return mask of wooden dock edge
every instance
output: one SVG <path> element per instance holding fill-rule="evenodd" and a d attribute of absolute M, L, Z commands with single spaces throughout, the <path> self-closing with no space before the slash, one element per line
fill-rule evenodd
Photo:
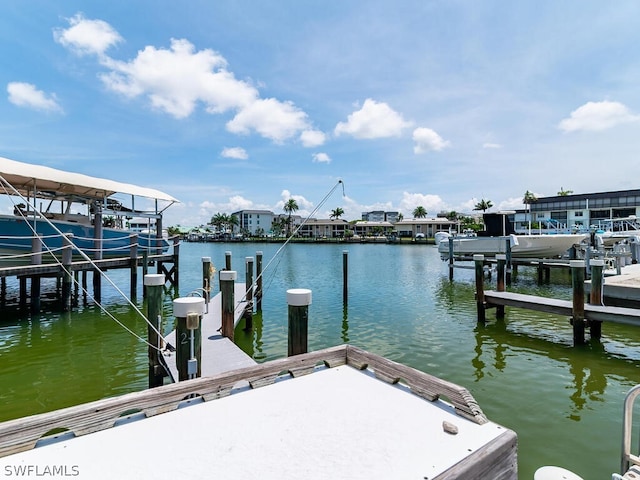
<path fill-rule="evenodd" d="M 113 427 L 117 421 L 135 415 L 152 416 L 177 409 L 181 404 L 197 401 L 195 397 L 202 401 L 212 400 L 230 395 L 236 386 L 248 382 L 250 388 L 257 388 L 274 383 L 277 378 L 298 376 L 313 372 L 318 366 L 334 367 L 346 364 L 358 369 L 369 369 L 379 378 L 392 384 L 399 383 L 405 384 L 417 395 L 430 401 L 445 397 L 453 406 L 456 413 L 479 424 L 489 422 L 469 391 L 462 387 L 409 367 L 405 366 L 350 345 L 341 345 L 323 350 L 272 361 L 210 377 L 203 377 L 58 410 L 0 423 L 0 457 L 35 448 L 38 441 L 48 434 L 61 432 L 78 436 Z"/>

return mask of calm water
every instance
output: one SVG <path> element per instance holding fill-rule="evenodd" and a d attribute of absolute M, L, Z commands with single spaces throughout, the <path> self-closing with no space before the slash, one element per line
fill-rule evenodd
<path fill-rule="evenodd" d="M 477 325 L 472 270 L 456 270 L 454 282 L 449 282 L 447 268 L 433 246 L 389 245 L 289 245 L 265 273 L 263 315 L 255 319 L 253 334 L 236 333 L 238 343 L 259 362 L 287 356 L 287 288 L 310 288 L 314 295 L 310 309 L 309 348 L 314 350 L 347 342 L 469 388 L 490 419 L 518 432 L 520 479 L 531 479 L 537 467 L 550 464 L 563 465 L 587 479 L 607 478 L 619 468 L 622 402 L 627 390 L 640 381 L 640 337 L 636 328 L 605 324 L 602 343 L 573 348 L 571 328 L 566 318 L 508 308 L 505 322 L 496 322 L 489 311 L 487 325 Z M 19 320 L 10 305 L 0 320 L 0 421 L 147 388 L 146 346 L 91 303 L 81 304 L 77 310 L 69 314 L 50 313 Z M 280 245 L 264 244 L 187 244 L 181 246 L 180 291 L 169 292 L 165 298 L 165 331 L 170 331 L 171 296 L 183 296 L 201 286 L 201 258 L 209 255 L 218 270 L 224 265 L 224 251 L 231 251 L 240 282 L 244 280 L 245 257 L 263 250 L 265 267 Z M 570 299 L 570 274 L 553 270 L 550 285 L 537 286 L 535 270 L 521 269 L 511 288 L 523 292 Z M 109 311 L 138 334 L 146 336 L 146 326 L 105 281 L 102 296 Z M 342 305 L 342 251 L 349 250 L 349 308 Z M 110 277 L 128 293 L 128 271 L 110 272 Z M 9 296 L 15 293 L 15 285 L 8 283 Z"/>

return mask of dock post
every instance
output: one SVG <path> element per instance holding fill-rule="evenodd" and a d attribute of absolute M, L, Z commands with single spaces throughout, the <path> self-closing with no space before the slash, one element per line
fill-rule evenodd
<path fill-rule="evenodd" d="M 592 272 L 591 287 L 589 298 L 589 303 L 595 305 L 603 305 L 603 274 L 604 260 L 600 259 L 591 261 Z M 597 321 L 589 320 L 588 323 L 590 331 L 590 337 L 593 339 L 601 339 L 602 321 Z"/>
<path fill-rule="evenodd" d="M 262 284 L 263 286 L 262 270 L 263 252 L 259 250 L 256 254 L 256 280 L 257 284 L 256 289 L 256 312 L 262 312 L 262 299 L 263 293 Z"/>
<path fill-rule="evenodd" d="M 179 263 L 180 241 L 179 237 L 173 237 L 173 268 L 174 276 L 173 274 L 174 283 L 173 285 L 177 291 L 179 288 Z"/>
<path fill-rule="evenodd" d="M 130 296 L 132 300 L 137 299 L 137 283 L 138 279 L 137 270 L 138 243 L 138 235 L 133 233 L 130 237 Z"/>
<path fill-rule="evenodd" d="M 201 376 L 201 319 L 205 309 L 205 302 L 203 297 L 184 297 L 173 300 L 173 312 L 176 319 L 176 364 L 179 376 L 179 381 L 187 380 Z"/>
<path fill-rule="evenodd" d="M 506 237 L 505 253 L 506 259 L 506 284 L 511 286 L 512 273 L 513 269 L 512 260 L 511 244 L 510 237 Z"/>
<path fill-rule="evenodd" d="M 222 306 L 222 325 L 221 332 L 222 336 L 229 338 L 232 341 L 234 341 L 235 317 L 235 295 L 234 291 L 235 287 L 235 281 L 237 277 L 237 271 L 224 270 L 219 273 L 220 286 L 222 298 L 221 300 Z"/>
<path fill-rule="evenodd" d="M 308 307 L 312 301 L 312 291 L 308 289 L 289 289 L 287 292 L 288 314 L 288 356 L 290 356 L 307 353 L 308 349 Z"/>
<path fill-rule="evenodd" d="M 449 276 L 449 280 L 452 281 L 454 277 L 454 241 L 453 236 L 449 236 L 448 241 L 448 250 Z"/>
<path fill-rule="evenodd" d="M 484 255 L 480 254 L 474 254 L 473 259 L 475 266 L 475 275 L 476 297 L 477 310 L 478 322 L 485 322 L 486 319 L 485 314 L 484 282 Z"/>
<path fill-rule="evenodd" d="M 497 266 L 497 292 L 505 292 L 505 274 L 506 254 L 496 254 Z M 503 319 L 505 315 L 505 310 L 504 305 L 498 305 L 496 308 L 496 318 Z"/>
<path fill-rule="evenodd" d="M 41 278 L 39 275 L 31 276 L 31 313 L 39 313 L 41 306 L 41 301 L 40 297 L 41 293 Z M 40 265 L 42 262 L 42 241 L 40 235 L 36 233 L 32 240 L 32 250 L 31 265 Z"/>
<path fill-rule="evenodd" d="M 211 295 L 211 284 L 212 270 L 211 257 L 202 257 L 202 285 L 206 307 L 206 311 L 208 311 L 208 306 L 210 301 Z"/>
<path fill-rule="evenodd" d="M 232 266 L 232 252 L 230 251 L 225 251 L 225 269 L 227 270 L 231 270 Z"/>
<path fill-rule="evenodd" d="M 584 344 L 585 318 L 585 306 L 584 308 L 585 298 L 584 282 L 585 272 L 585 264 L 584 260 L 571 260 L 570 264 L 572 275 L 573 303 L 572 312 L 573 338 L 574 346 Z"/>
<path fill-rule="evenodd" d="M 253 269 L 254 259 L 250 256 L 245 257 L 245 280 L 246 288 L 245 299 L 247 303 L 246 307 L 243 313 L 245 320 L 245 330 L 251 330 L 253 327 L 253 293 L 254 289 L 253 280 Z"/>
<path fill-rule="evenodd" d="M 144 287 L 147 291 L 147 300 L 148 335 L 149 383 L 149 389 L 163 385 L 164 371 L 162 366 L 159 361 L 162 338 L 159 334 L 161 326 L 162 314 L 162 293 L 165 279 L 163 274 L 148 274 L 143 278 Z"/>
<path fill-rule="evenodd" d="M 348 305 L 348 251 L 343 249 L 343 305 Z"/>
<path fill-rule="evenodd" d="M 93 256 L 94 260 L 102 260 L 103 256 L 102 248 L 103 246 L 103 221 L 102 212 L 100 206 L 94 217 L 94 254 Z M 101 302 L 101 283 L 102 279 L 100 273 L 97 269 L 93 269 L 93 296 L 96 302 Z"/>
<path fill-rule="evenodd" d="M 62 293 L 62 307 L 63 311 L 69 311 L 71 308 L 71 288 L 73 277 L 71 270 L 72 256 L 73 234 L 69 233 L 64 235 L 63 241 L 64 243 L 64 247 L 62 257 L 63 272 Z"/>

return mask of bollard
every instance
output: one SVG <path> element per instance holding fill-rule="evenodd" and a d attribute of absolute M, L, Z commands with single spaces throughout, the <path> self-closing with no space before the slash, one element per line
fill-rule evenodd
<path fill-rule="evenodd" d="M 176 364 L 179 375 L 179 381 L 190 379 L 201 376 L 201 318 L 204 312 L 205 306 L 204 298 L 200 297 L 184 297 L 173 300 L 173 313 L 176 318 Z"/>
<path fill-rule="evenodd" d="M 348 251 L 344 249 L 343 254 L 343 305 L 348 305 Z"/>
<path fill-rule="evenodd" d="M 312 301 L 312 291 L 308 289 L 289 289 L 287 292 L 288 314 L 288 356 L 290 356 L 307 353 L 308 349 L 308 307 Z"/>
<path fill-rule="evenodd" d="M 137 286 L 138 276 L 137 267 L 138 245 L 138 235 L 133 233 L 130 237 L 130 298 L 133 300 L 137 298 Z"/>
<path fill-rule="evenodd" d="M 245 280 L 246 288 L 245 299 L 247 303 L 246 307 L 243 313 L 245 320 L 245 330 L 249 330 L 253 328 L 253 292 L 254 288 L 253 281 L 253 257 L 249 256 L 245 258 Z"/>
<path fill-rule="evenodd" d="M 202 275 L 203 279 L 202 281 L 202 285 L 207 312 L 208 312 L 208 306 L 210 301 L 211 291 L 211 286 L 212 266 L 210 257 L 202 257 Z"/>
<path fill-rule="evenodd" d="M 234 291 L 235 287 L 235 281 L 237 277 L 237 272 L 229 270 L 224 270 L 219 272 L 219 277 L 222 300 L 222 325 L 221 332 L 222 336 L 229 338 L 232 342 L 234 340 L 235 320 L 235 295 Z"/>
<path fill-rule="evenodd" d="M 512 273 L 514 273 L 514 267 L 512 263 L 511 239 L 511 238 L 506 236 L 506 243 L 505 247 L 506 257 L 506 284 L 511 286 L 512 278 Z"/>
<path fill-rule="evenodd" d="M 256 308 L 257 312 L 262 312 L 262 296 L 263 292 L 262 287 L 262 268 L 263 252 L 259 250 L 256 254 L 256 282 L 257 282 L 255 295 L 256 297 Z"/>
<path fill-rule="evenodd" d="M 573 336 L 574 346 L 584 344 L 585 316 L 584 302 L 585 298 L 584 284 L 585 270 L 585 262 L 582 260 L 571 260 L 570 264 L 572 276 L 573 301 L 572 314 Z"/>
<path fill-rule="evenodd" d="M 36 313 L 40 312 L 41 304 L 41 277 L 37 275 L 31 277 L 31 312 Z M 31 265 L 38 265 L 42 263 L 42 242 L 41 235 L 36 233 L 32 240 L 32 250 Z"/>
<path fill-rule="evenodd" d="M 162 338 L 158 333 L 161 327 L 162 313 L 162 295 L 165 278 L 163 274 L 149 274 L 144 277 L 143 281 L 147 298 L 148 337 L 149 379 L 149 389 L 163 385 L 165 373 L 159 359 L 160 354 L 159 352 L 162 347 Z"/>
<path fill-rule="evenodd" d="M 497 292 L 505 292 L 505 276 L 506 254 L 496 254 L 497 266 Z M 503 319 L 505 315 L 505 310 L 504 305 L 498 305 L 496 308 L 496 318 Z"/>
<path fill-rule="evenodd" d="M 226 251 L 225 254 L 225 269 L 227 270 L 231 270 L 231 266 L 232 252 L 230 251 Z"/>
<path fill-rule="evenodd" d="M 454 277 L 454 240 L 453 236 L 449 236 L 448 241 L 448 258 L 449 276 L 449 280 L 452 281 Z"/>
<path fill-rule="evenodd" d="M 604 260 L 600 259 L 591 261 L 592 272 L 591 281 L 591 289 L 589 297 L 589 303 L 595 305 L 603 305 L 603 286 L 604 282 L 603 277 Z M 590 336 L 593 339 L 601 339 L 602 322 L 590 320 L 589 322 Z"/>
<path fill-rule="evenodd" d="M 73 279 L 71 269 L 73 249 L 73 239 L 74 235 L 70 233 L 64 235 L 63 244 L 64 244 L 64 248 L 62 256 L 62 264 L 64 268 L 62 286 L 62 311 L 69 311 L 71 308 L 71 287 Z"/>
<path fill-rule="evenodd" d="M 477 314 L 479 322 L 485 322 L 486 318 L 485 317 L 484 280 L 484 255 L 478 254 L 474 254 L 473 259 L 475 266 L 475 278 L 476 294 Z"/>

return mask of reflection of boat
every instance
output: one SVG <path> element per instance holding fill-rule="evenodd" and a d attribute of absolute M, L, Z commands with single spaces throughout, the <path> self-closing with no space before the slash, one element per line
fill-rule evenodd
<path fill-rule="evenodd" d="M 35 235 L 39 235 L 42 241 L 42 261 L 46 263 L 55 259 L 48 253 L 50 249 L 59 258 L 64 242 L 63 234 L 73 234 L 72 241 L 76 248 L 92 258 L 127 257 L 136 234 L 138 248 L 153 253 L 163 253 L 169 246 L 167 239 L 156 233 L 155 226 L 162 226 L 162 210 L 158 210 L 158 200 L 168 204 L 166 208 L 178 200 L 166 194 L 156 190 L 53 169 L 47 167 L 22 163 L 0 157 L 0 181 L 4 188 L 4 192 L 15 204 L 13 215 L 0 215 L 0 262 L 5 265 L 31 264 Z M 148 219 L 148 224 L 154 226 L 145 232 L 129 228 L 127 222 L 135 216 Z M 141 204 L 147 199 L 153 199 L 154 210 L 139 210 L 133 205 L 137 196 Z M 118 196 L 130 196 L 130 207 L 124 205 Z M 36 201 L 46 204 L 46 208 L 35 208 Z"/>
<path fill-rule="evenodd" d="M 562 256 L 573 246 L 578 244 L 589 236 L 581 234 L 533 235 L 512 235 L 506 236 L 459 238 L 453 237 L 453 255 L 458 256 L 470 256 L 474 254 L 482 254 L 490 256 L 501 253 L 507 253 L 507 245 L 509 245 L 512 257 L 519 258 L 554 258 Z M 449 258 L 449 241 L 442 241 L 438 247 L 441 258 L 445 259 Z"/>

